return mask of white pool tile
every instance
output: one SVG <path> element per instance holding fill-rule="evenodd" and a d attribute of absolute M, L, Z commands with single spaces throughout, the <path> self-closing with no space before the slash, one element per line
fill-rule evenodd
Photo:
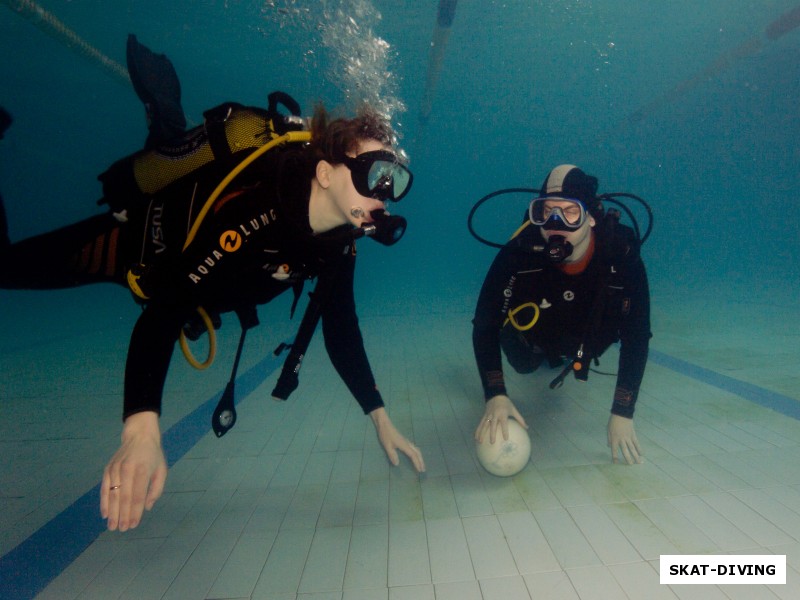
<path fill-rule="evenodd" d="M 677 600 L 677 597 L 668 586 L 660 584 L 659 573 L 647 562 L 637 562 L 630 564 L 609 566 L 609 570 L 627 596 L 633 599 L 640 598 L 650 600 Z"/>
<path fill-rule="evenodd" d="M 591 545 L 566 509 L 557 509 L 544 511 L 535 511 L 533 514 L 547 541 L 562 568 L 567 569 L 601 564 L 601 560 L 594 551 Z"/>
<path fill-rule="evenodd" d="M 463 520 L 466 538 L 476 576 L 480 580 L 492 578 L 515 576 L 518 572 L 512 553 L 497 516 L 492 515 L 483 517 L 471 517 Z"/>
<path fill-rule="evenodd" d="M 521 512 L 517 513 L 508 513 L 498 516 L 499 520 L 519 573 L 525 575 L 539 572 L 560 570 L 560 566 L 549 544 L 532 514 L 528 512 Z"/>
<path fill-rule="evenodd" d="M 609 567 L 601 566 L 591 566 L 571 569 L 567 569 L 567 575 L 581 600 L 616 600 L 626 595 L 619 583 L 614 577 Z"/>
<path fill-rule="evenodd" d="M 446 582 L 458 582 L 471 581 L 475 579 L 475 573 L 472 565 L 470 553 L 462 520 L 456 517 L 442 520 L 427 520 L 426 524 L 432 582 L 436 584 Z"/>
<path fill-rule="evenodd" d="M 555 571 L 529 574 L 524 576 L 524 579 L 531 598 L 538 600 L 581 600 L 566 571 L 559 570 Z"/>
<path fill-rule="evenodd" d="M 429 584 L 431 580 L 431 571 L 427 537 L 425 523 L 421 520 L 415 521 L 391 521 L 389 528 L 389 543 L 388 580 L 390 588 L 410 586 L 416 586 L 420 584 Z"/>
<path fill-rule="evenodd" d="M 343 587 L 347 558 L 351 535 L 351 527 L 342 527 L 324 528 L 320 527 L 316 529 L 305 565 L 297 593 L 316 593 L 341 591 Z"/>
<path fill-rule="evenodd" d="M 389 541 L 388 523 L 353 527 L 346 565 L 345 573 L 344 590 L 386 590 L 388 585 L 388 545 Z"/>
<path fill-rule="evenodd" d="M 572 506 L 566 509 L 594 551 L 605 565 L 615 565 L 638 562 L 642 560 L 641 556 L 635 549 L 620 530 L 599 506 L 593 505 Z"/>
<path fill-rule="evenodd" d="M 493 578 L 480 580 L 481 589 L 484 600 L 506 600 L 510 599 L 521 600 L 528 600 L 532 598 L 528 592 L 524 579 L 520 576 L 509 576 L 507 577 Z"/>

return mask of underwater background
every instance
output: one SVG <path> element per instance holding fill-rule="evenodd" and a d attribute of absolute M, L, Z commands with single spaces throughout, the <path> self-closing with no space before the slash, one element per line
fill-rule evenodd
<path fill-rule="evenodd" d="M 268 92 L 279 89 L 295 97 L 309 116 L 318 101 L 343 114 L 370 100 L 391 116 L 415 177 L 410 195 L 388 209 L 409 219 L 406 237 L 392 248 L 360 240 L 356 297 L 368 351 L 394 417 L 425 449 L 430 478 L 420 480 L 400 468 L 387 475 L 381 454 L 364 452 L 365 472 L 416 491 L 474 481 L 495 501 L 497 489 L 557 490 L 567 469 L 593 469 L 623 490 L 609 505 L 626 507 L 654 488 L 657 502 L 692 502 L 701 496 L 763 547 L 790 556 L 792 584 L 775 596 L 795 597 L 800 543 L 796 345 L 800 337 L 799 150 L 800 26 L 782 17 L 800 9 L 798 0 L 461 0 L 457 6 L 434 87 L 428 75 L 439 0 L 2 0 L 0 8 L 0 103 L 15 119 L 0 145 L 0 184 L 13 242 L 100 213 L 98 173 L 141 147 L 147 134 L 143 109 L 130 84 L 103 60 L 125 65 L 125 39 L 130 32 L 153 51 L 168 54 L 180 76 L 189 126 L 201 124 L 203 111 L 225 101 L 265 106 Z M 466 218 L 476 201 L 495 190 L 514 187 L 538 188 L 551 167 L 571 162 L 600 179 L 600 193 L 625 192 L 645 198 L 653 212 L 653 230 L 642 251 L 651 283 L 654 337 L 636 425 L 650 461 L 639 470 L 613 471 L 606 455 L 604 423 L 612 378 L 594 378 L 591 387 L 568 386 L 551 402 L 545 383 L 512 377 L 516 393 L 539 395 L 524 410 L 535 415 L 533 461 L 515 484 L 484 479 L 471 459 L 471 430 L 482 412 L 480 386 L 469 343 L 472 315 L 481 283 L 496 252 L 470 237 Z M 117 446 L 125 348 L 139 310 L 127 291 L 112 285 L 49 292 L 0 291 L 0 569 L 19 569 L 14 547 L 27 547 L 43 524 L 60 523 L 62 511 L 99 481 L 102 466 Z M 294 403 L 263 403 L 263 389 L 241 411 L 252 413 L 222 442 L 207 434 L 208 411 L 201 410 L 201 440 L 167 483 L 173 498 L 217 484 L 211 473 L 252 440 L 275 446 L 288 420 L 299 434 L 263 460 L 278 463 L 284 480 L 297 446 L 307 451 L 304 416 L 352 403 L 330 367 L 318 335 Z M 162 423 L 181 422 L 227 380 L 239 328 L 227 325 L 219 335 L 223 358 L 210 374 L 199 378 L 175 354 Z M 240 386 L 242 400 L 269 375 L 260 362 L 276 344 L 293 336 L 299 319 L 288 321 L 289 296 L 259 310 L 262 323 L 243 359 L 259 379 Z M 477 210 L 474 229 L 491 241 L 505 241 L 519 225 L 530 196 L 514 194 L 495 197 Z M 792 514 L 775 517 L 775 529 L 715 505 L 740 489 L 751 495 L 774 493 Z M 163 502 L 138 541 L 184 522 Z M 101 534 L 92 495 L 86 512 L 100 539 L 82 559 L 130 537 Z M 649 544 L 647 520 L 636 560 L 653 561 L 667 545 Z M 679 550 L 733 551 L 745 545 L 697 544 L 692 536 Z M 51 596 L 81 580 L 84 562 L 76 561 Z M 547 446 L 549 418 L 556 419 L 566 443 Z M 629 202 L 643 232 L 649 223 L 645 210 Z M 133 540 L 132 571 L 147 553 Z M 570 547 L 553 569 L 574 567 Z M 662 524 L 651 514 L 668 537 L 674 529 L 671 512 Z M 96 597 L 107 598 L 103 576 L 94 581 Z M 427 94 L 432 100 L 427 121 L 419 118 Z M 366 422 L 358 413 L 346 422 L 356 430 Z M 208 475 L 196 485 L 195 464 Z M 729 470 L 721 475 L 709 467 L 712 461 Z"/>
<path fill-rule="evenodd" d="M 437 7 L 436 1 L 205 1 L 165 3 L 160 1 L 44 0 L 38 4 L 111 60 L 124 65 L 125 36 L 134 32 L 143 44 L 172 58 L 182 82 L 184 107 L 191 125 L 202 123 L 202 111 L 226 100 L 264 106 L 268 92 L 279 88 L 296 97 L 307 115 L 320 100 L 330 108 L 351 109 L 364 99 L 380 98 L 400 133 L 416 179 L 413 191 L 394 211 L 409 218 L 409 230 L 402 244 L 388 250 L 363 242 L 359 285 L 382 299 L 411 295 L 431 298 L 432 305 L 473 300 L 494 251 L 477 243 L 466 232 L 466 215 L 477 198 L 502 187 L 538 187 L 551 167 L 568 161 L 599 177 L 601 192 L 631 192 L 649 201 L 656 220 L 644 253 L 654 293 L 721 286 L 745 297 L 753 286 L 780 294 L 798 289 L 798 113 L 800 32 L 791 31 L 771 41 L 764 33 L 770 24 L 795 5 L 791 0 L 644 1 L 461 1 L 456 10 L 426 126 L 419 119 Z M 0 148 L 0 175 L 13 241 L 95 214 L 101 189 L 95 177 L 118 158 L 139 149 L 146 132 L 141 105 L 129 85 L 49 34 L 13 6 L 33 4 L 6 0 L 0 19 L 0 101 L 16 118 Z M 476 214 L 476 229 L 484 236 L 501 242 L 513 232 L 526 206 L 526 195 L 496 197 Z M 716 63 L 722 67 L 666 100 L 670 91 Z M 377 310 L 370 299 L 360 309 Z M 637 211 L 643 230 L 647 217 Z"/>

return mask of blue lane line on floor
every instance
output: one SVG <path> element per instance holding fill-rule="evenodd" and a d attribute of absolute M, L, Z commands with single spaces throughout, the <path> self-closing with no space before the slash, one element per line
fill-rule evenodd
<path fill-rule="evenodd" d="M 759 405 L 796 419 L 800 419 L 800 401 L 794 398 L 745 382 L 733 378 L 651 349 L 648 357 L 649 361 L 672 370 L 676 372 L 720 389 L 729 392 Z"/>
<path fill-rule="evenodd" d="M 46 587 L 91 545 L 107 529 L 99 514 L 99 483 L 12 550 L 0 558 L 0 596 L 17 600 L 31 600 Z M 162 445 L 170 466 L 179 460 L 210 431 L 210 420 L 222 391 L 210 398 L 162 434 Z M 261 384 L 281 365 L 282 359 L 271 354 L 236 379 L 235 391 L 237 400 L 246 397 Z"/>

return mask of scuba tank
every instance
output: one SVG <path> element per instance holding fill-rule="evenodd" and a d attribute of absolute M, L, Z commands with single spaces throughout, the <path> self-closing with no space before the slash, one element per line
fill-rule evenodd
<path fill-rule="evenodd" d="M 291 131 L 306 130 L 306 122 L 300 115 L 300 105 L 287 94 L 277 91 L 269 94 L 267 109 L 228 102 L 204 112 L 204 123 L 184 133 L 181 137 L 159 145 L 152 149 L 141 151 L 118 160 L 98 177 L 103 186 L 103 197 L 97 204 L 107 204 L 115 214 L 124 217 L 124 212 L 142 205 L 148 197 L 189 175 L 205 179 L 211 170 L 224 176 L 239 164 L 247 155 Z M 290 112 L 286 116 L 279 111 L 279 105 L 284 107 Z"/>

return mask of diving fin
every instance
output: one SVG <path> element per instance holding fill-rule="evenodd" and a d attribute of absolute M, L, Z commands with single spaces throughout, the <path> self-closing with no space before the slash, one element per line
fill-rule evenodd
<path fill-rule="evenodd" d="M 13 119 L 9 112 L 5 108 L 0 107 L 0 139 L 3 139 L 5 131 L 9 128 L 13 120 Z"/>
<path fill-rule="evenodd" d="M 151 149 L 182 135 L 186 128 L 186 120 L 181 104 L 181 93 L 180 82 L 171 61 L 163 54 L 156 54 L 138 41 L 135 35 L 129 34 L 127 42 L 127 66 L 133 87 L 137 95 L 143 103 L 147 114 L 149 132 L 144 149 Z"/>

